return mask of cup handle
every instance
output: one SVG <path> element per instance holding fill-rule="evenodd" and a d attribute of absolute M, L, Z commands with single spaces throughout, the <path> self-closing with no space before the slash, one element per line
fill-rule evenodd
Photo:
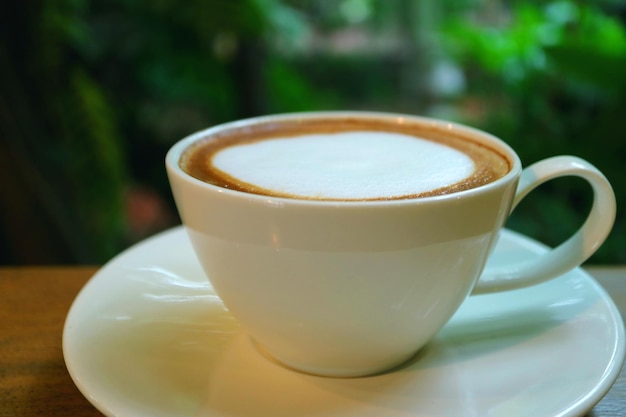
<path fill-rule="evenodd" d="M 575 176 L 583 178 L 591 185 L 594 195 L 592 207 L 586 221 L 576 233 L 557 247 L 535 259 L 495 268 L 490 268 L 484 272 L 472 291 L 472 295 L 482 294 L 521 288 L 537 284 L 559 276 L 577 267 L 590 257 L 604 241 L 610 232 L 614 223 L 616 211 L 615 197 L 611 186 L 605 176 L 596 168 L 585 160 L 571 156 L 559 156 L 540 161 L 523 170 L 512 205 L 511 212 L 523 198 L 536 187 L 552 179 L 567 176 Z"/>

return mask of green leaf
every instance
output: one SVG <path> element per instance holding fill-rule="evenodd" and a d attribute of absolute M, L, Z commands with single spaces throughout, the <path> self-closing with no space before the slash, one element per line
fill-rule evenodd
<path fill-rule="evenodd" d="M 608 54 L 598 50 L 588 49 L 584 49 L 572 44 L 567 44 L 546 48 L 545 52 L 552 65 L 566 77 L 571 77 L 579 81 L 604 90 L 616 92 L 623 92 L 626 87 L 626 55 L 621 55 L 617 56 Z"/>

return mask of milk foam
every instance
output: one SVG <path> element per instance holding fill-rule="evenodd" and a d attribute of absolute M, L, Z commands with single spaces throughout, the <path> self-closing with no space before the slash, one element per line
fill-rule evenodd
<path fill-rule="evenodd" d="M 213 166 L 238 180 L 275 193 L 306 198 L 345 199 L 366 199 L 387 198 L 424 193 L 457 183 L 472 175 L 475 168 L 473 160 L 461 151 L 435 142 L 398 133 L 365 131 L 351 131 L 328 134 L 310 134 L 289 138 L 278 138 L 228 147 L 216 153 L 212 160 Z"/>

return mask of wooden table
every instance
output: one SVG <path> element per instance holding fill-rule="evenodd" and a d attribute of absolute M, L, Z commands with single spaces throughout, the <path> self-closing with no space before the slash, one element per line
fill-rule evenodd
<path fill-rule="evenodd" d="M 0 268 L 0 417 L 43 416 L 102 416 L 80 393 L 73 383 L 65 367 L 61 345 L 62 331 L 65 318 L 71 304 L 80 289 L 98 268 L 94 267 L 28 267 L 24 268 Z M 626 312 L 626 267 L 590 267 L 586 270 L 597 279 L 610 294 L 618 306 L 623 316 Z M 623 371 L 611 390 L 587 417 L 626 417 L 626 375 Z"/>

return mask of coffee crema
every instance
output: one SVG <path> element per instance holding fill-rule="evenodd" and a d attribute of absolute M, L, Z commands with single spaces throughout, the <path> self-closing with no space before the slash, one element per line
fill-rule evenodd
<path fill-rule="evenodd" d="M 386 122 L 376 118 L 343 117 L 339 118 L 314 118 L 271 120 L 249 125 L 226 128 L 197 141 L 184 151 L 179 161 L 180 168 L 199 180 L 221 187 L 248 193 L 296 199 L 334 201 L 367 201 L 409 199 L 448 194 L 479 187 L 499 179 L 509 172 L 511 164 L 506 157 L 494 149 L 436 125 L 429 125 L 405 119 L 403 123 Z"/>

